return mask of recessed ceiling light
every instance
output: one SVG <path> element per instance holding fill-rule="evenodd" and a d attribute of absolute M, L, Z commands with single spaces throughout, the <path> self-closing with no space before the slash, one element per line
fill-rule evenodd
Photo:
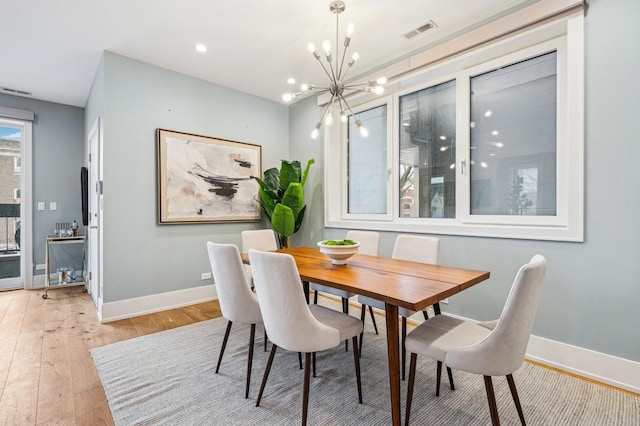
<path fill-rule="evenodd" d="M 444 135 L 441 135 L 440 138 L 440 139 L 444 141 L 448 138 Z"/>
<path fill-rule="evenodd" d="M 496 136 L 499 135 L 499 132 L 496 130 L 492 131 L 491 134 L 492 136 Z"/>
<path fill-rule="evenodd" d="M 484 117 L 487 118 L 491 116 L 492 115 L 492 111 L 491 110 L 487 110 L 484 114 Z"/>
<path fill-rule="evenodd" d="M 203 44 L 199 44 L 195 45 L 195 50 L 201 53 L 203 53 L 207 52 L 207 46 Z"/>
<path fill-rule="evenodd" d="M 289 78 L 288 80 L 287 78 L 287 83 L 292 85 L 296 83 L 296 80 L 293 78 Z"/>

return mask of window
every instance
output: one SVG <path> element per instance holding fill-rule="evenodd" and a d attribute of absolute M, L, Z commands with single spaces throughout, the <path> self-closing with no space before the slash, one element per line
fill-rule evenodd
<path fill-rule="evenodd" d="M 14 197 L 14 201 L 19 201 L 21 198 L 21 189 L 19 188 L 15 188 L 13 189 Z"/>
<path fill-rule="evenodd" d="M 470 83 L 471 92 L 470 103 L 471 110 L 470 141 L 471 215 L 556 215 L 556 183 L 557 51 L 549 53 L 472 77 Z"/>
<path fill-rule="evenodd" d="M 387 179 L 387 106 L 383 105 L 357 113 L 355 118 L 360 120 L 368 132 L 368 137 L 363 137 L 356 126 L 354 116 L 349 116 L 347 143 L 348 203 L 348 214 L 387 214 L 387 193 L 386 189 Z"/>
<path fill-rule="evenodd" d="M 399 97 L 399 109 L 400 121 L 399 138 L 400 150 L 398 171 L 400 176 L 399 183 L 400 199 L 410 201 L 413 207 L 410 214 L 405 214 L 404 206 L 401 211 L 402 217 L 444 217 L 451 218 L 455 217 L 455 182 L 456 176 L 454 168 L 455 164 L 456 106 L 456 86 L 454 80 Z"/>
<path fill-rule="evenodd" d="M 19 156 L 15 156 L 14 159 L 14 165 L 13 170 L 14 168 L 14 173 L 20 173 L 21 171 L 21 157 Z"/>
<path fill-rule="evenodd" d="M 325 131 L 326 199 L 325 225 L 329 227 L 362 228 L 388 231 L 574 241 L 583 240 L 583 95 L 582 26 L 557 23 L 557 37 L 550 40 L 544 29 L 538 29 L 526 41 L 518 38 L 442 63 L 390 85 L 391 98 L 373 101 L 354 109 L 354 115 L 371 131 L 368 139 L 355 133 L 354 116 L 342 130 Z"/>

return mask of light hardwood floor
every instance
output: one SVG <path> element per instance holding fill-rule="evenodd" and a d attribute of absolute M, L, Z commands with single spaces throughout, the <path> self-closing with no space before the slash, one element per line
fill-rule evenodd
<path fill-rule="evenodd" d="M 214 301 L 104 324 L 100 324 L 97 318 L 95 307 L 88 294 L 83 292 L 81 286 L 50 290 L 48 299 L 41 299 L 42 292 L 21 290 L 0 292 L 0 425 L 112 425 L 113 421 L 97 372 L 89 351 L 92 348 L 221 316 L 218 302 Z"/>

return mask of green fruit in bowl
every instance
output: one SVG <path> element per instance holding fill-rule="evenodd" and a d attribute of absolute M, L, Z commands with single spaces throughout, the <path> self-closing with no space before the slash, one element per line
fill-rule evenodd
<path fill-rule="evenodd" d="M 323 243 L 324 245 L 331 246 L 346 246 L 358 244 L 354 241 L 349 239 L 345 239 L 343 240 L 328 240 Z"/>

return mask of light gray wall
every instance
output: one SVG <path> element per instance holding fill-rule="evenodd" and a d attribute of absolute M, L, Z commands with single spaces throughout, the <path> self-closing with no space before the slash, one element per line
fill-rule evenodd
<path fill-rule="evenodd" d="M 88 166 L 87 162 L 89 147 L 88 136 L 97 118 L 103 116 L 104 76 L 104 57 L 103 57 L 95 74 L 85 108 L 84 125 L 84 152 L 85 166 Z"/>
<path fill-rule="evenodd" d="M 208 240 L 240 244 L 239 232 L 244 229 L 264 227 L 263 223 L 233 224 L 158 225 L 156 217 L 156 128 L 162 128 L 263 145 L 263 168 L 273 167 L 289 155 L 289 124 L 287 107 L 279 104 L 107 52 L 104 56 L 103 116 L 104 124 L 104 302 L 111 302 L 200 286 L 212 282 L 200 280 L 201 273 L 210 271 L 205 245 Z"/>
<path fill-rule="evenodd" d="M 23 97 L 0 94 L 0 106 L 33 111 L 36 116 L 32 126 L 33 182 L 33 228 L 32 243 L 34 264 L 45 264 L 45 236 L 54 232 L 56 222 L 72 222 L 74 219 L 81 223 L 81 215 L 80 168 L 83 164 L 83 149 L 84 109 L 80 108 Z M 68 255 L 63 249 L 58 258 L 62 266 L 77 267 L 72 259 L 76 250 L 70 249 Z M 46 201 L 46 211 L 37 211 L 37 201 Z M 56 201 L 58 210 L 52 212 L 48 206 L 50 201 Z M 34 275 L 45 273 L 34 269 Z M 29 238 L 23 234 L 21 238 Z"/>
<path fill-rule="evenodd" d="M 640 95 L 640 56 L 637 52 L 640 30 L 634 19 L 640 14 L 640 3 L 636 0 L 592 0 L 585 23 L 586 53 L 586 83 L 585 242 L 579 243 L 441 236 L 441 264 L 491 270 L 491 279 L 450 299 L 451 303 L 443 308 L 453 313 L 476 319 L 492 319 L 499 316 L 517 269 L 536 253 L 542 253 L 548 260 L 548 272 L 533 331 L 535 335 L 640 362 L 640 340 L 635 329 L 640 322 L 640 236 L 638 221 L 640 206 L 640 168 L 637 164 L 640 154 L 637 125 L 638 99 Z M 322 135 L 314 142 L 307 137 L 321 111 L 313 99 L 291 106 L 291 155 L 312 150 L 319 161 L 322 150 Z M 311 226 L 303 228 L 302 243 L 313 243 L 323 238 L 338 238 L 345 234 L 345 229 L 327 229 L 320 233 L 314 220 Z M 381 254 L 389 257 L 397 233 L 382 233 Z M 321 216 L 324 207 L 322 197 L 312 197 L 309 209 Z M 318 167 L 316 179 L 321 182 L 322 167 Z"/>

